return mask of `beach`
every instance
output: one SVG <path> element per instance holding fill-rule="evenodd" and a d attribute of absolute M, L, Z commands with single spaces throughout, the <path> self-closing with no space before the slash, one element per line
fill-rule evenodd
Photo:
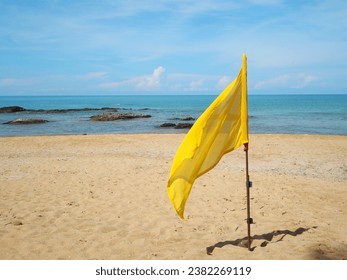
<path fill-rule="evenodd" d="M 167 196 L 166 187 L 173 157 L 185 135 L 181 134 L 129 134 L 0 137 L 0 259 L 83 259 L 127 259 L 163 260 L 188 259 L 208 260 L 221 259 L 292 259 L 296 260 L 317 259 L 347 259 L 347 187 L 347 136 L 264 134 L 250 134 L 249 163 L 250 180 L 254 182 L 251 191 L 251 216 L 255 222 L 251 225 L 252 251 L 245 249 L 245 240 L 247 236 L 246 211 L 245 158 L 242 148 L 225 155 L 215 168 L 196 180 L 187 203 L 184 222 L 177 216 Z"/>

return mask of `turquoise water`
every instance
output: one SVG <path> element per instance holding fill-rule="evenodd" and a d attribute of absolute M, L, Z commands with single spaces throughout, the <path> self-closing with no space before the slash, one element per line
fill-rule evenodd
<path fill-rule="evenodd" d="M 86 111 L 44 114 L 23 112 L 0 114 L 0 136 L 36 135 L 76 134 L 141 133 L 180 133 L 188 131 L 169 128 L 159 128 L 160 124 L 168 122 L 183 122 L 172 119 L 187 116 L 198 117 L 217 96 L 189 95 L 185 96 L 177 95 L 160 96 L 156 95 L 139 95 L 137 96 L 70 96 L 0 97 L 0 107 L 11 106 L 21 106 L 27 109 L 61 109 L 115 107 L 119 108 L 119 112 L 129 112 L 151 114 L 151 118 L 109 122 L 93 122 L 89 120 L 89 116 L 102 113 L 98 111 Z M 318 134 L 347 135 L 347 95 L 249 95 L 249 118 L 250 133 L 276 133 L 299 134 Z M 19 118 L 41 118 L 51 121 L 47 123 L 31 125 L 9 125 L 4 123 Z"/>

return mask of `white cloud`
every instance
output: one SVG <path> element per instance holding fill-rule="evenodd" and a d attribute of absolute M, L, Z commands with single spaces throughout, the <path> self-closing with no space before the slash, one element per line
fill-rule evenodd
<path fill-rule="evenodd" d="M 222 76 L 217 82 L 216 89 L 220 90 L 224 90 L 222 89 L 226 88 L 227 85 L 231 83 L 232 79 L 231 78 L 226 76 Z"/>
<path fill-rule="evenodd" d="M 288 75 L 281 75 L 264 81 L 261 81 L 255 84 L 254 88 L 257 89 L 264 89 L 271 88 L 280 87 L 287 84 L 290 78 L 290 76 Z"/>
<path fill-rule="evenodd" d="M 203 88 L 203 87 L 205 80 L 203 79 L 197 79 L 199 80 L 194 80 L 190 82 L 189 89 L 190 90 L 203 90 L 206 88 Z"/>
<path fill-rule="evenodd" d="M 304 74 L 299 74 L 297 77 L 297 81 L 296 85 L 293 85 L 293 88 L 303 88 L 307 86 L 313 82 L 314 81 L 318 80 L 318 78 L 316 76 Z"/>
<path fill-rule="evenodd" d="M 165 68 L 161 66 L 160 66 L 155 69 L 154 68 L 153 74 L 149 76 L 139 77 L 135 78 L 134 80 L 136 89 L 144 90 L 155 89 L 159 89 L 160 87 L 160 81 L 161 75 L 165 72 Z"/>
<path fill-rule="evenodd" d="M 286 88 L 303 88 L 309 85 L 314 81 L 318 80 L 318 78 L 317 77 L 313 75 L 300 73 L 301 74 L 293 74 L 289 75 L 287 74 L 274 77 L 267 80 L 261 81 L 256 83 L 254 87 L 254 89 L 265 89 Z"/>
<path fill-rule="evenodd" d="M 119 88 L 125 87 L 126 89 L 147 90 L 153 90 L 160 89 L 161 85 L 160 83 L 162 74 L 165 72 L 165 68 L 161 66 L 160 66 L 155 69 L 151 75 L 134 77 L 127 80 L 117 82 L 113 82 L 103 83 L 99 86 L 106 89 Z"/>
<path fill-rule="evenodd" d="M 214 75 L 195 74 L 191 73 L 172 73 L 167 75 L 167 81 L 169 85 L 170 83 L 170 89 L 174 90 L 178 90 L 198 91 L 202 91 L 209 90 L 213 91 L 215 88 L 216 83 L 218 79 L 218 77 Z"/>
<path fill-rule="evenodd" d="M 153 70 L 151 75 L 133 77 L 125 80 L 105 82 L 98 85 L 100 88 L 107 89 L 140 90 L 157 90 L 182 91 L 201 91 L 210 90 L 211 92 L 215 92 L 215 90 L 222 90 L 230 83 L 232 79 L 226 76 L 209 75 L 189 73 L 169 73 L 164 76 L 166 69 L 162 65 Z"/>

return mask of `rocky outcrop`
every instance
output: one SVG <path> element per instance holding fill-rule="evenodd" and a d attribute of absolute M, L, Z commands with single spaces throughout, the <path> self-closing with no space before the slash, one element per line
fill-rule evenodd
<path fill-rule="evenodd" d="M 106 114 L 101 114 L 92 116 L 89 118 L 93 121 L 107 121 L 124 120 L 138 118 L 150 118 L 151 116 L 152 115 L 143 114 L 125 113 L 104 113 Z"/>
<path fill-rule="evenodd" d="M 174 123 L 164 123 L 159 126 L 165 128 L 170 127 L 174 127 L 177 125 Z"/>
<path fill-rule="evenodd" d="M 0 113 L 12 113 L 24 111 L 26 110 L 22 107 L 18 106 L 9 106 L 7 107 L 0 107 Z"/>
<path fill-rule="evenodd" d="M 35 113 L 42 113 L 46 114 L 55 113 L 65 113 L 72 112 L 91 111 L 100 111 L 100 110 L 104 111 L 108 111 L 117 112 L 117 108 L 105 107 L 101 108 L 89 108 L 71 109 L 39 109 L 35 110 L 29 109 L 24 111 Z"/>
<path fill-rule="evenodd" d="M 48 122 L 47 120 L 41 119 L 24 119 L 20 118 L 12 121 L 6 122 L 3 124 L 9 124 L 13 125 L 22 124 L 28 125 L 26 124 L 39 124 Z"/>
<path fill-rule="evenodd" d="M 186 116 L 186 117 L 173 118 L 173 120 L 187 121 L 191 121 L 196 119 L 190 116 Z"/>
<path fill-rule="evenodd" d="M 180 129 L 191 128 L 193 124 L 194 123 L 180 123 L 174 124 L 176 123 L 164 123 L 159 126 L 162 128 L 171 128 Z"/>
<path fill-rule="evenodd" d="M 193 123 L 180 123 L 176 124 L 175 128 L 177 129 L 181 129 L 190 128 L 193 126 Z"/>
<path fill-rule="evenodd" d="M 110 107 L 94 108 L 86 108 L 66 109 L 26 109 L 22 107 L 18 106 L 11 106 L 7 107 L 0 107 L 0 113 L 14 113 L 18 112 L 39 113 L 43 114 L 60 113 L 77 112 L 86 111 L 106 111 L 117 112 L 117 108 Z"/>

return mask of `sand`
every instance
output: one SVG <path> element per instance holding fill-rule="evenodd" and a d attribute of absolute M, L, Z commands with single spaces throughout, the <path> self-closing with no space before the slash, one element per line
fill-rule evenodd
<path fill-rule="evenodd" d="M 145 135 L 91 135 L 67 136 L 0 137 L 0 259 L 212 259 L 347 259 L 347 253 L 347 156 L 347 136 L 284 135 L 250 135 L 250 176 L 253 183 L 251 190 L 251 215 L 255 223 L 251 228 L 253 239 L 251 252 L 244 247 L 247 234 L 246 212 L 245 162 L 243 148 L 227 154 L 215 168 L 197 180 L 194 185 L 186 207 L 186 221 L 180 220 L 173 210 L 166 193 L 166 184 L 174 155 L 185 134 L 149 134 Z"/>

